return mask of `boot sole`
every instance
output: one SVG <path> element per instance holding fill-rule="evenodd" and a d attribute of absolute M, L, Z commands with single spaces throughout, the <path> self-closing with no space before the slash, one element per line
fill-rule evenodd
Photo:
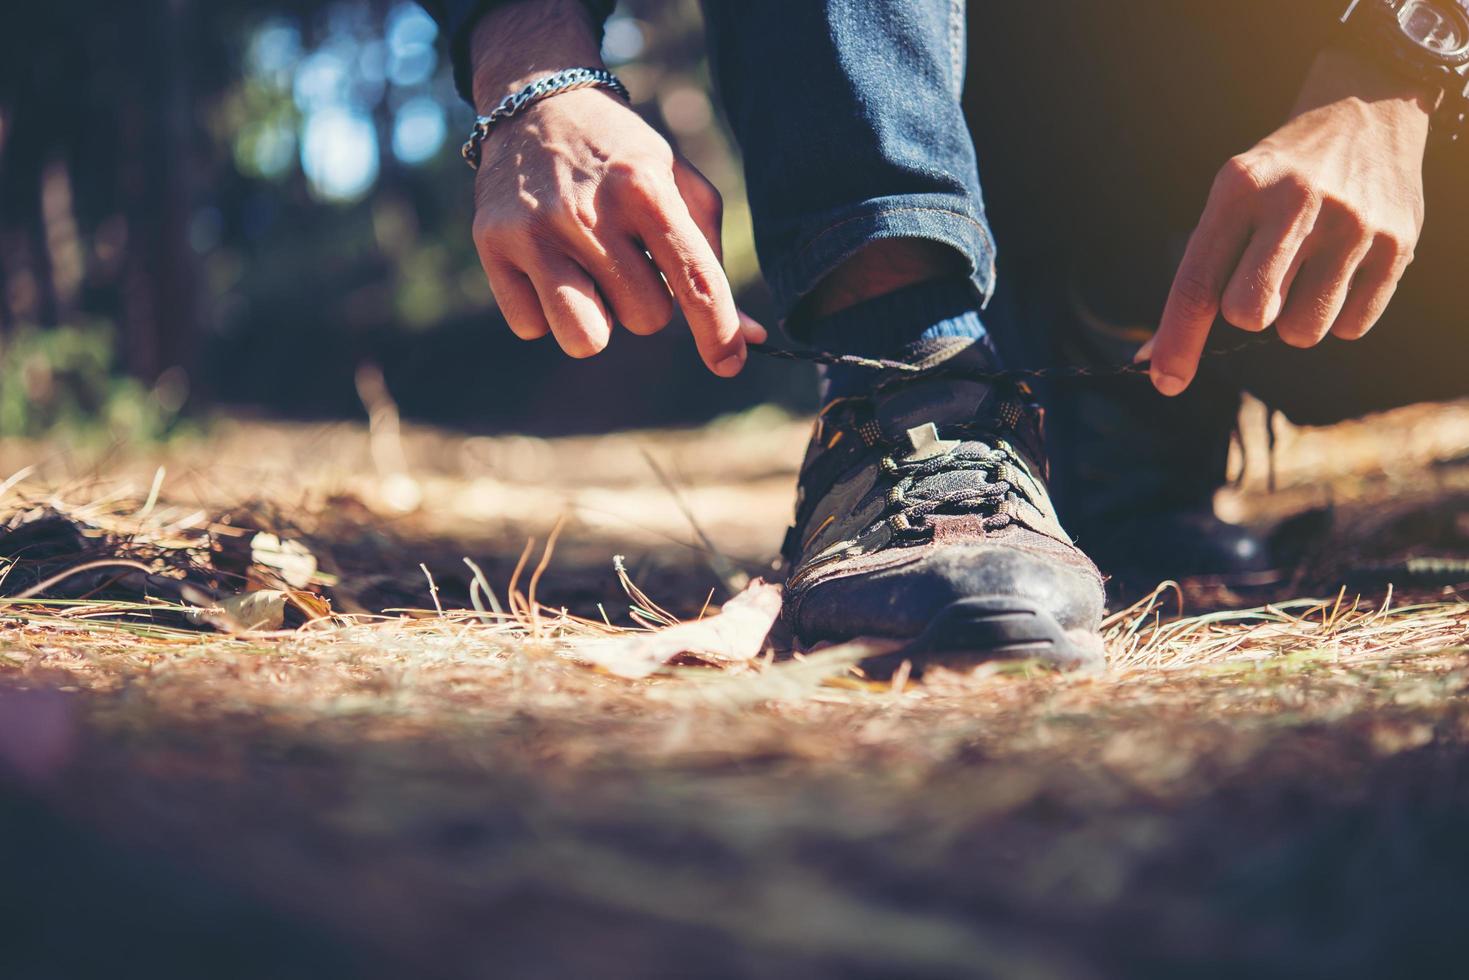
<path fill-rule="evenodd" d="M 1047 611 L 1037 604 L 1013 597 L 973 597 L 955 601 L 940 611 L 922 633 L 903 647 L 863 664 L 868 673 L 880 676 L 892 673 L 904 660 L 909 661 L 916 676 L 926 667 L 939 666 L 961 669 L 996 660 L 1028 660 L 1059 670 L 1096 669 L 1104 665 L 1105 655 L 1100 636 L 1095 631 L 1066 629 Z"/>

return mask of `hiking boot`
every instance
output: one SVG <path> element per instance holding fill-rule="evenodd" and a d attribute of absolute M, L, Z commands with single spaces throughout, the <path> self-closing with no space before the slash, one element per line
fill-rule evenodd
<path fill-rule="evenodd" d="M 801 645 L 876 636 L 908 641 L 889 661 L 971 663 L 993 658 L 1037 658 L 1065 668 L 1100 664 L 1104 655 L 1097 629 L 1105 607 L 1101 575 L 1060 526 L 1045 487 L 1040 417 L 1026 390 L 985 379 L 997 368 L 986 345 L 968 338 L 948 338 L 916 344 L 905 360 L 911 368 L 877 370 L 865 395 L 832 399 L 821 412 L 799 477 L 796 520 L 782 548 L 788 574 L 783 617 Z"/>
<path fill-rule="evenodd" d="M 1106 572 L 1115 597 L 1125 600 L 1149 590 L 1165 579 L 1210 578 L 1240 584 L 1266 574 L 1273 564 L 1268 543 L 1251 529 L 1224 521 L 1214 513 L 1214 493 L 1226 483 L 1227 459 L 1240 405 L 1239 389 L 1206 362 L 1188 391 L 1174 398 L 1164 398 L 1140 377 L 1094 378 L 1056 390 L 1050 399 L 1053 459 L 1062 493 L 1057 503 L 1080 541 Z M 1058 335 L 1057 354 L 1064 365 L 1124 364 L 1151 332 L 1105 319 L 1073 294 L 1071 311 Z"/>

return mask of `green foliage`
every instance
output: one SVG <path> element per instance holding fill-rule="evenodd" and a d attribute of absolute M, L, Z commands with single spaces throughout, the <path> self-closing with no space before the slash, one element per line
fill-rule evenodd
<path fill-rule="evenodd" d="M 134 441 L 155 440 L 171 433 L 186 394 L 183 378 L 167 374 L 152 389 L 133 378 L 123 377 L 118 369 L 114 329 L 107 323 L 94 323 L 43 329 L 27 326 L 18 328 L 0 342 L 0 436 L 34 437 L 62 431 L 87 437 Z"/>

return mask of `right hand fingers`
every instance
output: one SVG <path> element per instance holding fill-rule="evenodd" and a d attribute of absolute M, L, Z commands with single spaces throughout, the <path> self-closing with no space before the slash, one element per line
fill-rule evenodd
<path fill-rule="evenodd" d="M 721 266 L 723 262 L 722 239 L 723 202 L 718 190 L 697 170 L 680 162 L 674 168 L 674 179 L 680 195 L 688 207 L 690 215 L 709 244 Z M 768 333 L 760 323 L 739 309 L 740 328 L 745 341 L 752 343 L 764 343 L 768 338 Z"/>
<path fill-rule="evenodd" d="M 671 319 L 672 307 L 668 291 L 648 257 L 628 233 L 580 227 L 574 218 L 565 218 L 544 229 L 529 223 L 499 227 L 490 222 L 475 228 L 475 241 L 487 280 L 513 334 L 529 341 L 551 332 L 568 339 L 579 357 L 594 355 L 607 344 L 603 323 L 606 318 L 604 296 L 621 323 L 634 333 L 647 334 L 660 330 Z M 569 294 L 558 294 L 558 286 L 573 287 Z M 593 298 L 596 310 L 577 296 Z M 559 305 L 558 317 L 552 317 L 552 303 Z"/>
<path fill-rule="evenodd" d="M 617 212 L 569 229 L 563 220 L 550 229 L 499 234 L 492 229 L 477 230 L 476 237 L 489 282 L 516 335 L 530 339 L 550 330 L 567 353 L 581 358 L 599 352 L 607 343 L 611 323 L 602 296 L 606 296 L 621 322 L 635 333 L 652 333 L 664 326 L 672 313 L 667 294 L 671 288 L 690 325 L 702 358 L 712 372 L 729 378 L 744 367 L 746 341 L 765 341 L 765 328 L 738 311 L 720 261 L 720 204 L 716 190 L 699 176 L 690 177 L 679 168 L 672 179 L 629 179 L 620 190 Z M 525 286 L 528 276 L 543 312 L 539 318 L 530 309 Z"/>
<path fill-rule="evenodd" d="M 610 338 L 612 322 L 605 305 L 590 276 L 578 263 L 563 254 L 547 250 L 533 259 L 529 273 L 550 330 L 560 347 L 571 357 L 582 358 L 593 356 L 605 348 Z"/>
<path fill-rule="evenodd" d="M 536 340 L 551 331 L 540 303 L 539 297 L 531 280 L 517 268 L 491 260 L 485 260 L 483 264 L 490 287 L 502 314 L 513 333 L 522 340 Z"/>
<path fill-rule="evenodd" d="M 709 233 L 699 226 L 675 181 L 664 187 L 639 186 L 628 204 L 635 229 L 671 289 L 690 326 L 703 361 L 717 375 L 728 378 L 740 373 L 746 358 L 745 338 L 741 317 Z M 714 240 L 718 243 L 718 220 L 696 200 L 694 204 Z"/>
<path fill-rule="evenodd" d="M 618 322 L 634 334 L 649 335 L 662 330 L 672 318 L 672 301 L 667 288 L 641 246 L 629 237 L 621 236 L 611 244 L 591 243 L 581 251 L 583 265 L 591 272 L 602 293 L 611 305 Z"/>
<path fill-rule="evenodd" d="M 717 189 L 693 167 L 680 160 L 675 165 L 673 170 L 674 184 L 686 208 L 719 262 L 723 261 L 722 234 L 723 200 Z"/>

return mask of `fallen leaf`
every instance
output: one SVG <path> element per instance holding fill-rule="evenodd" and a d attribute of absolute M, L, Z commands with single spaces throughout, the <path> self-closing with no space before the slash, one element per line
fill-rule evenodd
<path fill-rule="evenodd" d="M 192 622 L 203 625 L 209 625 L 228 633 L 241 633 L 254 631 L 279 629 L 283 624 L 288 592 L 270 589 L 248 592 L 217 601 L 212 605 L 189 610 L 186 615 Z"/>
<path fill-rule="evenodd" d="M 308 621 L 326 618 L 330 617 L 332 613 L 330 601 L 324 597 L 311 592 L 299 590 L 293 590 L 286 593 L 286 599 L 300 611 Z"/>
<path fill-rule="evenodd" d="M 574 656 L 619 676 L 635 679 L 645 677 L 680 655 L 691 655 L 718 663 L 747 662 L 759 655 L 781 608 L 782 589 L 756 578 L 745 590 L 725 604 L 718 613 L 651 632 L 580 642 L 573 649 Z"/>

